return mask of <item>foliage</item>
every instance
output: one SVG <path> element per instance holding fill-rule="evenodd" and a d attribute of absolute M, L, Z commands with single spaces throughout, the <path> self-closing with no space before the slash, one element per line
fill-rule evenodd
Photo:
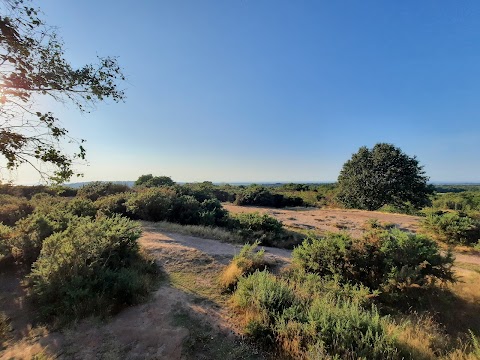
<path fill-rule="evenodd" d="M 128 212 L 132 214 L 134 218 L 151 221 L 158 221 L 167 220 L 170 215 L 172 204 L 176 196 L 176 194 L 174 190 L 167 188 L 159 187 L 161 188 L 146 188 L 133 194 L 125 203 Z"/>
<path fill-rule="evenodd" d="M 149 175 L 141 175 L 135 182 L 134 186 L 150 187 L 171 186 L 175 185 L 175 183 L 170 177 L 164 176 L 155 176 L 155 177 L 151 174 L 147 174 Z"/>
<path fill-rule="evenodd" d="M 238 283 L 233 299 L 234 303 L 239 310 L 244 312 L 246 321 L 245 328 L 247 334 L 265 343 L 273 344 L 285 354 L 295 358 L 336 358 L 355 359 L 359 358 L 378 359 L 404 359 L 408 354 L 400 350 L 395 338 L 388 330 L 393 325 L 388 317 L 381 317 L 375 307 L 365 308 L 365 290 L 359 288 L 342 291 L 338 284 L 315 279 L 315 289 L 310 288 L 312 281 L 304 280 L 291 281 L 276 277 L 266 271 L 254 273 L 247 277 L 242 277 Z"/>
<path fill-rule="evenodd" d="M 357 153 L 353 154 L 351 159 L 345 163 L 340 173 L 338 180 L 339 191 L 338 198 L 346 207 L 373 210 L 378 209 L 384 205 L 391 205 L 402 208 L 407 201 L 415 208 L 420 208 L 428 204 L 428 195 L 432 192 L 432 188 L 426 184 L 428 179 L 415 157 L 409 157 L 398 148 L 390 144 L 378 143 L 371 149 L 362 146 Z"/>
<path fill-rule="evenodd" d="M 43 185 L 29 186 L 5 184 L 0 184 L 0 194 L 10 195 L 21 198 L 25 198 L 30 200 L 35 195 L 40 193 L 65 197 L 71 197 L 76 196 L 77 190 L 69 187 L 56 185 L 58 186 L 49 187 Z"/>
<path fill-rule="evenodd" d="M 252 185 L 242 190 L 236 197 L 235 204 L 240 205 L 250 205 L 261 206 L 274 207 L 279 208 L 289 206 L 302 206 L 303 202 L 302 198 L 298 197 L 292 197 L 272 192 L 268 189 L 262 186 L 256 185 Z"/>
<path fill-rule="evenodd" d="M 448 210 L 463 211 L 467 212 L 472 211 L 480 211 L 480 191 L 464 191 L 457 193 L 445 193 L 437 194 L 432 202 L 432 207 L 435 209 Z"/>
<path fill-rule="evenodd" d="M 365 285 L 373 290 L 377 290 L 387 293 L 398 292 L 413 285 L 420 286 L 427 286 L 437 280 L 448 282 L 455 281 L 451 267 L 453 263 L 453 258 L 451 254 L 442 255 L 436 243 L 424 236 L 403 232 L 397 229 L 388 230 L 374 230 L 361 239 L 353 241 L 348 234 L 329 234 L 321 239 L 312 235 L 306 239 L 302 245 L 294 249 L 292 256 L 292 262 L 303 271 L 314 273 L 327 278 L 339 277 L 342 281 Z"/>
<path fill-rule="evenodd" d="M 68 179 L 74 174 L 72 167 L 76 159 L 84 159 L 85 153 L 82 140 L 78 141 L 78 152 L 72 155 L 65 153 L 58 143 L 65 139 L 72 141 L 58 119 L 50 111 L 44 112 L 34 101 L 43 96 L 48 96 L 59 102 L 72 102 L 82 111 L 88 110 L 95 104 L 108 98 L 118 101 L 124 100 L 124 92 L 118 89 L 118 81 L 125 79 L 115 59 L 110 57 L 98 58 L 98 64 L 89 64 L 75 69 L 65 58 L 63 43 L 55 28 L 48 27 L 40 17 L 39 10 L 29 6 L 28 0 L 3 1 L 0 20 L 0 46 L 2 50 L 0 54 L 1 92 L 0 116 L 2 120 L 0 131 L 0 152 L 5 158 L 8 169 L 13 169 L 25 163 L 34 167 L 42 176 L 58 182 Z M 53 172 L 40 168 L 37 163 L 43 163 L 53 167 Z"/>
<path fill-rule="evenodd" d="M 36 209 L 31 215 L 17 222 L 12 235 L 8 242 L 8 246 L 12 255 L 13 255 L 17 262 L 29 265 L 36 260 L 40 252 L 44 240 L 55 232 L 59 232 L 65 230 L 73 219 L 80 217 L 85 217 L 90 220 L 94 218 L 96 214 L 96 209 L 94 205 L 90 200 L 78 198 L 69 200 L 58 198 L 54 198 L 48 195 L 37 194 L 32 200 L 36 203 Z"/>
<path fill-rule="evenodd" d="M 480 220 L 468 216 L 464 213 L 458 212 L 430 211 L 426 211 L 426 217 L 422 219 L 422 226 L 427 232 L 431 233 L 439 240 L 449 244 L 465 244 L 470 245 L 480 241 Z"/>
<path fill-rule="evenodd" d="M 129 191 L 131 189 L 127 185 L 123 184 L 119 184 L 110 182 L 102 182 L 98 181 L 96 182 L 92 182 L 85 185 L 78 190 L 77 196 L 86 198 L 95 201 L 101 197 L 103 197 L 120 193 Z"/>
<path fill-rule="evenodd" d="M 33 212 L 33 208 L 31 204 L 24 198 L 19 198 L 14 196 L 8 195 L 0 195 L 0 222 L 4 224 L 9 226 L 13 226 L 17 221 L 25 217 Z"/>
<path fill-rule="evenodd" d="M 43 316 L 47 318 L 62 316 L 77 318 L 93 314 L 103 314 L 114 311 L 123 306 L 133 304 L 148 293 L 151 283 L 145 273 L 155 273 L 155 264 L 143 262 L 139 254 L 137 240 L 141 232 L 139 226 L 130 220 L 118 216 L 113 217 L 101 217 L 93 221 L 87 218 L 77 218 L 72 220 L 64 231 L 55 233 L 45 240 L 38 260 L 34 263 L 29 277 L 32 298 L 39 307 Z"/>
<path fill-rule="evenodd" d="M 283 235 L 283 224 L 275 218 L 266 214 L 262 215 L 256 212 L 254 213 L 240 213 L 231 215 L 229 222 L 229 227 L 237 230 L 242 237 L 250 242 L 258 241 L 262 244 L 267 245 L 273 242 L 277 238 Z"/>
<path fill-rule="evenodd" d="M 127 210 L 126 203 L 133 193 L 129 192 L 124 192 L 102 197 L 95 201 L 94 204 L 97 209 L 104 214 L 108 216 L 113 216 L 114 214 L 118 214 L 128 216 L 129 214 Z"/>
<path fill-rule="evenodd" d="M 266 263 L 264 257 L 264 249 L 258 251 L 259 242 L 257 241 L 252 244 L 245 244 L 242 248 L 239 253 L 235 255 L 233 259 L 227 267 L 223 271 L 220 277 L 220 283 L 223 288 L 232 290 L 236 285 L 241 276 L 253 273 L 254 271 L 266 266 Z"/>

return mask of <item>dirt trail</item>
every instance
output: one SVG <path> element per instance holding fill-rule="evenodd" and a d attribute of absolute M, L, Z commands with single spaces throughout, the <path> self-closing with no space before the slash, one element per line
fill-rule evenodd
<path fill-rule="evenodd" d="M 172 323 L 172 315 L 180 308 L 187 309 L 196 316 L 207 322 L 220 333 L 230 336 L 237 334 L 238 330 L 230 320 L 229 310 L 210 301 L 199 300 L 198 296 L 163 283 L 148 302 L 126 309 L 107 321 L 91 320 L 83 320 L 71 329 L 49 333 L 42 329 L 30 330 L 31 324 L 25 323 L 25 313 L 19 310 L 10 313 L 13 325 L 23 327 L 14 329 L 22 339 L 0 353 L 0 359 L 18 358 L 28 359 L 43 349 L 44 353 L 63 359 L 102 359 L 106 358 L 139 359 L 186 359 L 182 353 L 182 344 L 189 335 L 189 331 L 186 327 Z M 214 275 L 239 251 L 240 246 L 209 239 L 205 239 L 157 230 L 154 224 L 143 223 L 144 231 L 138 243 L 170 274 L 189 272 L 198 272 L 195 282 L 208 289 L 215 280 Z M 291 251 L 265 247 L 266 255 L 269 260 L 280 265 L 290 261 Z M 480 264 L 480 256 L 457 254 L 457 261 Z M 10 289 L 14 295 L 8 300 L 13 304 L 23 304 L 23 292 Z M 282 210 L 284 216 L 293 217 L 287 210 Z"/>
<path fill-rule="evenodd" d="M 215 330 L 230 336 L 238 331 L 230 321 L 230 315 L 227 309 L 205 301 L 201 301 L 190 293 L 172 287 L 164 282 L 147 303 L 125 309 L 111 319 L 103 322 L 95 319 L 83 320 L 70 329 L 50 333 L 42 328 L 34 328 L 29 320 L 34 315 L 25 312 L 20 306 L 13 305 L 6 309 L 0 304 L 12 320 L 13 332 L 16 341 L 4 351 L 0 351 L 0 359 L 29 359 L 38 352 L 60 359 L 184 359 L 182 352 L 182 345 L 189 332 L 186 327 L 175 325 L 172 320 L 173 314 L 180 309 L 187 309 L 203 321 L 207 321 Z M 185 269 L 195 270 L 195 261 L 202 263 L 210 261 L 216 272 L 230 261 L 233 255 L 239 251 L 239 246 L 212 240 L 170 233 L 163 233 L 147 223 L 139 243 L 150 255 L 154 256 L 160 266 L 166 268 L 179 266 Z M 23 304 L 25 295 L 18 281 L 11 280 L 9 287 L 12 295 L 8 300 L 10 304 Z M 266 248 L 266 255 L 272 262 L 283 263 L 289 261 L 290 252 L 286 250 Z M 213 278 L 204 281 L 217 281 Z"/>

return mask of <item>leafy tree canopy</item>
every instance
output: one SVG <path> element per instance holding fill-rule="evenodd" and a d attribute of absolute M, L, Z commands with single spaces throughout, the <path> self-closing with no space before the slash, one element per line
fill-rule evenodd
<path fill-rule="evenodd" d="M 150 187 L 171 186 L 175 185 L 175 183 L 170 177 L 166 176 L 153 176 L 152 174 L 148 174 L 146 175 L 142 175 L 136 180 L 134 185 L 137 186 Z"/>
<path fill-rule="evenodd" d="M 75 68 L 65 59 L 63 43 L 55 28 L 47 26 L 41 18 L 39 10 L 30 6 L 29 0 L 3 0 L 0 4 L 0 152 L 5 160 L 0 168 L 11 170 L 25 163 L 34 167 L 44 180 L 65 181 L 74 175 L 73 166 L 76 160 L 85 158 L 84 140 L 73 139 L 52 112 L 40 110 L 37 101 L 43 97 L 50 97 L 56 101 L 73 103 L 81 111 L 89 111 L 97 103 L 109 98 L 117 102 L 123 100 L 125 96 L 123 91 L 119 89 L 119 82 L 125 79 L 116 59 L 111 57 L 99 57 L 97 63 Z M 60 147 L 61 140 L 75 143 L 79 149 L 71 155 Z"/>
<path fill-rule="evenodd" d="M 378 143 L 371 149 L 362 146 L 344 165 L 340 173 L 338 180 L 339 189 L 338 198 L 346 207 L 371 210 L 375 210 L 387 204 L 401 208 L 409 203 L 418 209 L 427 204 L 429 200 L 428 195 L 432 193 L 432 188 L 427 184 L 428 178 L 419 163 L 416 157 L 410 157 L 402 152 L 402 150 L 391 144 L 383 143 Z"/>

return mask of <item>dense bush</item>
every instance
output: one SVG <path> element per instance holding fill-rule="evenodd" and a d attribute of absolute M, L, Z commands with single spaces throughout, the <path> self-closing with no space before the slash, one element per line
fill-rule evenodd
<path fill-rule="evenodd" d="M 78 190 L 77 196 L 86 198 L 94 201 L 102 197 L 130 191 L 130 189 L 127 185 L 109 182 L 102 182 L 98 181 L 96 182 L 92 182 L 85 185 Z"/>
<path fill-rule="evenodd" d="M 154 265 L 143 263 L 139 255 L 137 241 L 141 231 L 138 225 L 125 218 L 115 216 L 113 217 L 101 217 L 93 221 L 87 218 L 73 218 L 65 230 L 54 234 L 45 240 L 38 260 L 34 263 L 29 277 L 32 298 L 39 307 L 42 315 L 48 318 L 59 316 L 78 317 L 94 314 L 104 314 L 117 309 L 122 306 L 133 304 L 148 293 L 150 282 L 149 278 L 145 276 L 145 272 L 154 272 Z"/>
<path fill-rule="evenodd" d="M 33 212 L 33 207 L 25 198 L 21 198 L 10 195 L 0 195 L 0 222 L 4 224 L 9 226 L 13 226 L 17 221 L 25 217 Z"/>
<path fill-rule="evenodd" d="M 116 194 L 107 196 L 100 198 L 94 202 L 95 207 L 104 214 L 108 216 L 113 216 L 114 214 L 118 214 L 126 216 L 130 215 L 128 214 L 126 203 L 133 193 L 129 192 L 123 192 Z"/>
<path fill-rule="evenodd" d="M 412 285 L 424 286 L 430 284 L 436 280 L 445 281 L 454 281 L 453 273 L 451 269 L 453 262 L 452 254 L 442 255 L 436 243 L 424 236 L 403 232 L 397 229 L 372 231 L 363 238 L 353 241 L 347 234 L 330 234 L 322 238 L 311 236 L 292 252 L 292 262 L 300 269 L 304 271 L 314 273 L 327 278 L 339 277 L 342 281 L 355 283 L 364 285 L 373 290 L 378 290 L 385 293 L 396 292 Z"/>
<path fill-rule="evenodd" d="M 339 358 L 346 359 L 394 359 L 411 358 L 407 352 L 402 350 L 391 330 L 394 325 L 388 317 L 381 317 L 373 305 L 369 308 L 364 306 L 368 292 L 364 289 L 351 287 L 346 290 L 333 281 L 326 282 L 318 278 L 314 279 L 315 288 L 311 288 L 312 281 L 299 280 L 295 281 L 275 277 L 267 271 L 253 273 L 247 277 L 242 277 L 238 283 L 233 299 L 234 305 L 245 315 L 245 329 L 248 334 L 264 343 L 273 344 L 285 354 L 294 358 L 325 359 Z"/>
<path fill-rule="evenodd" d="M 255 242 L 252 244 L 245 244 L 237 255 L 236 254 L 230 264 L 225 268 L 220 277 L 220 283 L 223 288 L 232 290 L 235 287 L 239 279 L 244 275 L 253 273 L 254 271 L 265 267 L 266 263 L 264 257 L 264 249 L 260 250 L 257 250 L 259 242 Z"/>
<path fill-rule="evenodd" d="M 439 240 L 451 244 L 462 244 L 473 245 L 480 241 L 480 220 L 471 217 L 459 212 L 427 211 L 426 217 L 422 221 L 422 225 L 425 230 L 430 233 Z"/>
<path fill-rule="evenodd" d="M 142 175 L 136 180 L 134 185 L 137 187 L 158 187 L 165 186 L 169 187 L 175 185 L 175 183 L 170 177 L 166 176 L 154 176 L 151 174 L 147 174 L 149 175 Z"/>
<path fill-rule="evenodd" d="M 270 190 L 262 186 L 253 185 L 248 187 L 247 187 L 237 194 L 235 204 L 240 205 L 250 205 L 259 206 L 274 207 L 278 208 L 290 206 L 303 206 L 303 201 L 301 197 L 295 197 L 285 196 L 281 194 L 271 192 Z"/>
<path fill-rule="evenodd" d="M 14 196 L 19 198 L 23 198 L 30 199 L 35 195 L 39 193 L 47 193 L 51 195 L 66 197 L 75 197 L 77 190 L 69 187 L 63 186 L 48 187 L 43 185 L 29 186 L 16 185 L 16 186 L 11 185 L 7 184 L 0 184 L 0 194 L 4 194 Z"/>
<path fill-rule="evenodd" d="M 273 217 L 266 214 L 262 215 L 256 213 L 240 213 L 232 215 L 229 221 L 230 228 L 237 230 L 240 235 L 246 240 L 250 242 L 258 241 L 262 244 L 267 245 L 271 244 L 274 240 L 283 235 L 283 224 Z"/>
<path fill-rule="evenodd" d="M 134 218 L 151 221 L 159 221 L 166 220 L 169 218 L 173 202 L 176 196 L 175 191 L 169 188 L 159 187 L 161 188 L 150 188 L 144 189 L 133 194 L 125 203 L 127 210 Z"/>
<path fill-rule="evenodd" d="M 48 195 L 44 195 L 36 194 L 32 200 L 36 205 L 35 211 L 27 217 L 18 221 L 9 240 L 8 246 L 12 255 L 18 263 L 30 264 L 36 260 L 40 252 L 44 240 L 55 232 L 59 232 L 65 230 L 73 219 L 80 217 L 85 217 L 90 220 L 94 218 L 96 214 L 96 209 L 92 201 L 85 199 L 77 198 L 70 200 L 55 198 Z"/>
<path fill-rule="evenodd" d="M 432 207 L 436 209 L 446 210 L 467 211 L 480 211 L 480 191 L 464 191 L 457 193 L 445 193 L 437 194 L 432 202 Z"/>

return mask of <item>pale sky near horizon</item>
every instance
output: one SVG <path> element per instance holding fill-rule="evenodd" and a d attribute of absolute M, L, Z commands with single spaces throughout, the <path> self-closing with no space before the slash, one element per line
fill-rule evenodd
<path fill-rule="evenodd" d="M 378 142 L 393 143 L 409 155 L 416 155 L 432 181 L 480 182 L 479 140 L 480 136 L 480 1 L 353 1 L 236 0 L 223 1 L 183 0 L 129 2 L 124 0 L 80 1 L 45 0 L 33 3 L 41 7 L 49 24 L 57 26 L 64 40 L 68 59 L 78 65 L 95 61 L 96 55 L 116 55 L 128 78 L 125 103 L 100 104 L 93 113 L 82 115 L 73 107 L 52 106 L 72 136 L 85 139 L 89 166 L 77 168 L 86 176 L 71 181 L 112 180 L 134 180 L 141 174 L 167 175 L 178 181 L 272 182 L 283 181 L 335 181 L 344 162 L 363 145 L 371 147 Z M 34 183 L 39 177 L 31 170 L 20 170 L 16 178 L 19 183 Z"/>

